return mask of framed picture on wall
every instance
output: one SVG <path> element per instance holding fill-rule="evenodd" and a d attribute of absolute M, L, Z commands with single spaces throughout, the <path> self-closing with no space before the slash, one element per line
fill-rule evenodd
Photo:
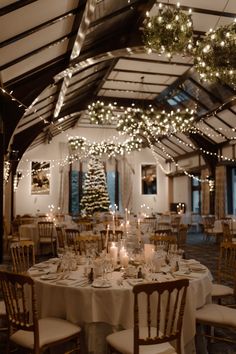
<path fill-rule="evenodd" d="M 34 194 L 39 195 L 48 195 L 50 192 L 50 162 L 46 161 L 40 161 L 42 162 L 36 161 L 32 161 L 31 164 L 31 194 L 34 195 Z"/>
<path fill-rule="evenodd" d="M 141 165 L 141 193 L 145 195 L 150 195 L 157 194 L 157 186 L 156 169 L 156 165 L 152 164 L 145 164 Z"/>

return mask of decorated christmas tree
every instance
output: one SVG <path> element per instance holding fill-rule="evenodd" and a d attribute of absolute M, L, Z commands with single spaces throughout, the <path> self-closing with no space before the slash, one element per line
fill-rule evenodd
<path fill-rule="evenodd" d="M 110 202 L 108 194 L 105 173 L 104 168 L 102 162 L 96 158 L 92 158 L 88 164 L 88 169 L 83 186 L 83 193 L 81 201 L 81 211 L 87 215 L 91 215 L 96 212 L 108 211 L 109 209 Z"/>

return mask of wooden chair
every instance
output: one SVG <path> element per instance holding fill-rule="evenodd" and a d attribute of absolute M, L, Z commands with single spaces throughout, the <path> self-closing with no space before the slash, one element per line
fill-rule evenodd
<path fill-rule="evenodd" d="M 171 226 L 172 234 L 177 235 L 178 235 L 180 225 L 181 221 L 181 215 L 176 215 L 172 217 L 171 220 Z"/>
<path fill-rule="evenodd" d="M 205 336 L 211 340 L 218 340 L 224 342 L 231 342 L 236 343 L 235 338 L 224 335 L 220 336 L 215 334 L 214 328 L 219 328 L 229 330 L 228 333 L 235 333 L 236 329 L 236 309 L 225 306 L 219 304 L 213 303 L 211 304 L 207 304 L 202 307 L 196 311 L 196 321 L 197 325 L 207 326 L 204 332 L 201 329 L 201 336 Z M 198 330 L 196 335 L 199 335 Z"/>
<path fill-rule="evenodd" d="M 151 236 L 150 239 L 150 243 L 154 244 L 156 247 L 161 246 L 162 246 L 168 251 L 170 244 L 174 244 L 177 245 L 177 240 L 176 236 L 174 236 L 159 234 L 155 233 L 155 235 Z"/>
<path fill-rule="evenodd" d="M 64 342 L 74 340 L 76 341 L 76 345 L 79 349 L 79 337 L 81 329 L 77 325 L 73 324 L 66 320 L 54 317 L 38 319 L 37 310 L 37 303 L 34 283 L 33 279 L 26 275 L 0 271 L 0 283 L 2 288 L 3 296 L 6 308 L 9 329 L 8 330 L 8 343 L 6 353 L 10 353 L 10 344 L 12 343 L 34 354 L 38 354 L 43 353 L 46 349 Z"/>
<path fill-rule="evenodd" d="M 186 244 L 188 228 L 188 225 L 182 224 L 181 225 L 180 223 L 178 232 L 177 237 L 177 243 L 179 248 L 181 248 L 185 246 Z"/>
<path fill-rule="evenodd" d="M 107 242 L 117 242 L 121 240 L 123 236 L 123 231 L 121 230 L 115 230 L 115 233 L 113 233 L 113 230 L 102 230 L 100 231 L 101 239 L 102 249 L 106 248 L 105 247 L 106 237 L 107 239 L 108 237 Z"/>
<path fill-rule="evenodd" d="M 62 249 L 65 248 L 66 244 L 65 236 L 63 227 L 56 226 L 57 242 L 57 247 Z"/>
<path fill-rule="evenodd" d="M 38 224 L 38 229 L 39 243 L 39 247 L 40 249 L 47 246 L 51 246 L 51 251 L 53 255 L 55 254 L 56 246 L 56 238 L 53 237 L 54 223 L 51 221 L 39 221 Z"/>
<path fill-rule="evenodd" d="M 187 290 L 190 280 L 184 279 L 174 281 L 158 283 L 154 283 L 138 284 L 133 287 L 134 299 L 134 325 L 132 329 L 125 330 L 108 335 L 106 339 L 109 347 L 109 353 L 115 352 L 123 354 L 156 353 L 167 352 L 171 354 L 182 354 L 181 347 L 181 336 L 183 317 L 184 313 Z M 142 324 L 139 314 L 143 309 L 144 305 L 146 310 L 145 322 L 142 318 Z M 176 349 L 169 343 L 176 340 Z"/>
<path fill-rule="evenodd" d="M 65 228 L 66 243 L 68 247 L 72 247 L 75 252 L 78 253 L 79 251 L 79 238 L 80 234 L 79 230 L 75 229 L 67 228 L 66 230 Z"/>
<path fill-rule="evenodd" d="M 11 244 L 10 248 L 11 260 L 12 258 L 13 271 L 17 273 L 26 273 L 29 268 L 35 264 L 35 253 L 34 242 L 32 241 L 22 241 L 15 243 Z"/>
<path fill-rule="evenodd" d="M 81 255 L 84 254 L 88 256 L 93 255 L 95 255 L 99 254 L 99 238 L 96 236 L 80 236 L 77 238 L 78 250 L 78 251 Z"/>
<path fill-rule="evenodd" d="M 213 300 L 218 301 L 218 303 L 221 303 L 221 300 L 226 297 L 233 296 L 236 300 L 236 285 L 235 281 L 236 265 L 236 244 L 229 242 L 224 242 L 220 244 L 220 253 L 218 263 L 218 270 L 217 279 L 218 283 L 213 283 L 211 295 L 212 295 Z M 226 285 L 228 284 L 233 286 Z"/>
<path fill-rule="evenodd" d="M 216 236 L 216 235 L 214 231 L 215 216 L 213 215 L 207 215 L 209 216 L 205 216 L 203 220 L 203 227 L 206 241 L 210 241 L 213 237 L 215 240 Z"/>
<path fill-rule="evenodd" d="M 231 227 L 231 222 L 227 220 L 227 221 L 225 220 L 221 222 L 222 226 L 223 240 L 221 241 L 226 242 L 232 242 L 233 235 Z"/>
<path fill-rule="evenodd" d="M 155 231 L 155 232 L 160 233 L 164 233 L 168 235 L 171 235 L 172 234 L 172 230 L 171 225 L 169 222 L 159 222 L 157 223 L 157 227 Z"/>

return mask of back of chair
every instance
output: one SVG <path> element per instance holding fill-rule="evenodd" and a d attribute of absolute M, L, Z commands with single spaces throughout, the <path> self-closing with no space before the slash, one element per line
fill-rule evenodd
<path fill-rule="evenodd" d="M 64 248 L 65 246 L 65 238 L 64 231 L 62 227 L 56 226 L 57 242 L 57 246 L 60 248 Z"/>
<path fill-rule="evenodd" d="M 17 330 L 34 331 L 34 341 L 35 347 L 39 347 L 39 334 L 38 321 L 36 307 L 36 300 L 34 282 L 29 276 L 21 274 L 17 274 L 4 271 L 0 271 L 0 282 L 2 290 L 3 298 L 5 303 L 7 316 L 10 327 L 13 332 Z"/>
<path fill-rule="evenodd" d="M 187 238 L 188 225 L 184 224 L 181 224 L 180 223 L 178 232 L 177 237 L 177 241 L 178 247 L 180 247 L 185 246 Z"/>
<path fill-rule="evenodd" d="M 99 238 L 96 236 L 80 236 L 77 238 L 78 250 L 81 255 L 84 254 L 88 256 L 90 256 L 95 255 L 99 253 Z"/>
<path fill-rule="evenodd" d="M 177 240 L 176 236 L 172 236 L 164 234 L 162 234 L 154 233 L 156 234 L 150 237 L 150 242 L 156 246 L 164 246 L 166 250 L 168 250 L 170 246 L 170 244 L 174 244 L 177 245 Z"/>
<path fill-rule="evenodd" d="M 160 233 L 164 232 L 165 233 L 169 235 L 173 232 L 172 231 L 171 224 L 167 222 L 159 222 L 157 223 L 157 227 L 155 231 L 155 232 Z"/>
<path fill-rule="evenodd" d="M 223 282 L 221 281 L 232 283 L 236 290 L 236 244 L 229 242 L 222 242 L 220 245 L 220 252 L 218 266 L 218 282 Z M 235 292 L 236 295 L 236 291 Z"/>
<path fill-rule="evenodd" d="M 75 229 L 67 228 L 66 230 L 65 228 L 66 242 L 68 247 L 72 247 L 74 249 L 76 253 L 79 251 L 79 244 L 78 242 L 80 234 L 79 230 Z"/>
<path fill-rule="evenodd" d="M 123 231 L 121 230 L 115 230 L 115 233 L 113 233 L 113 230 L 101 230 L 100 233 L 101 237 L 102 249 L 106 248 L 105 247 L 105 243 L 107 242 L 106 246 L 108 246 L 108 242 L 117 242 L 121 240 L 123 236 Z"/>
<path fill-rule="evenodd" d="M 222 221 L 222 226 L 223 238 L 223 242 L 232 242 L 233 235 L 231 231 L 231 225 L 229 221 Z"/>
<path fill-rule="evenodd" d="M 12 260 L 13 267 L 13 271 L 17 273 L 26 273 L 29 268 L 35 264 L 35 253 L 34 242 L 32 241 L 21 241 L 16 243 L 12 243 L 10 247 L 10 252 Z"/>
<path fill-rule="evenodd" d="M 38 229 L 39 241 L 43 241 L 43 238 L 52 238 L 53 236 L 54 223 L 51 221 L 39 221 L 38 224 Z"/>
<path fill-rule="evenodd" d="M 181 335 L 187 290 L 190 281 L 186 279 L 180 279 L 180 280 L 158 283 L 154 283 L 138 284 L 133 287 L 134 299 L 134 354 L 139 354 L 139 346 L 157 344 L 176 340 L 176 350 L 178 354 L 181 354 Z M 146 313 L 145 324 L 143 321 L 143 311 L 140 311 L 141 306 L 146 308 Z"/>

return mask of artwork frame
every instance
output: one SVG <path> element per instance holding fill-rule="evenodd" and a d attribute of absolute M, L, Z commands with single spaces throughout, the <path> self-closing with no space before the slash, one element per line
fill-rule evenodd
<path fill-rule="evenodd" d="M 155 164 L 141 164 L 141 194 L 144 195 L 156 195 L 157 193 L 157 168 Z"/>
<path fill-rule="evenodd" d="M 50 161 L 31 161 L 31 195 L 49 195 L 50 193 L 50 179 L 51 175 L 50 168 Z"/>

